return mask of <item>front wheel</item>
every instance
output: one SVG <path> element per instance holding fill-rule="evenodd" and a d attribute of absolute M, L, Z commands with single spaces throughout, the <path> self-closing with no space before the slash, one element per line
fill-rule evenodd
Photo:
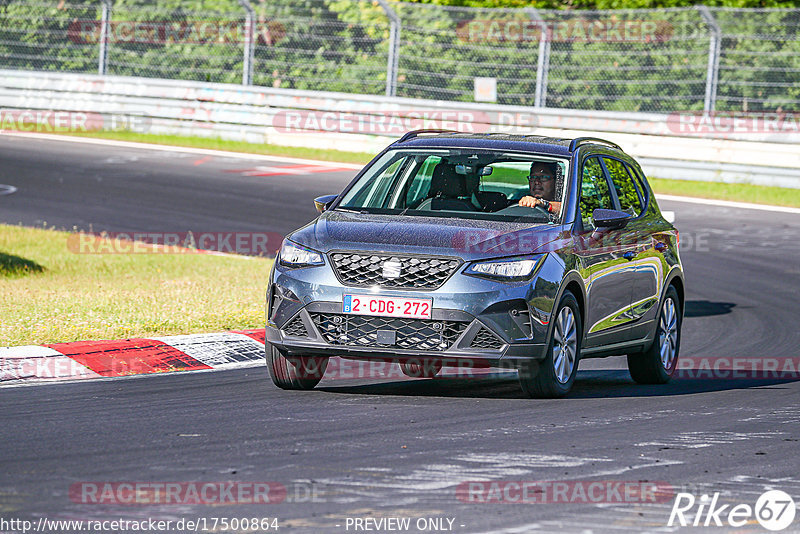
<path fill-rule="evenodd" d="M 289 390 L 309 390 L 314 388 L 321 380 L 325 372 L 328 361 L 328 357 L 290 357 L 284 352 L 267 343 L 266 356 L 266 363 L 273 382 L 278 388 Z"/>
<path fill-rule="evenodd" d="M 580 310 L 577 301 L 572 293 L 568 291 L 563 295 L 553 316 L 555 321 L 551 338 L 547 348 L 547 355 L 541 362 L 533 361 L 521 363 L 519 370 L 519 379 L 523 391 L 530 396 L 536 398 L 552 398 L 561 397 L 569 393 L 573 385 L 577 371 L 580 352 L 580 345 L 582 334 L 582 326 Z"/>
<path fill-rule="evenodd" d="M 669 381 L 677 366 L 680 344 L 682 317 L 679 298 L 675 286 L 670 286 L 665 295 L 659 314 L 655 338 L 650 348 L 645 352 L 628 354 L 627 358 L 629 371 L 635 382 L 642 384 L 663 384 Z"/>

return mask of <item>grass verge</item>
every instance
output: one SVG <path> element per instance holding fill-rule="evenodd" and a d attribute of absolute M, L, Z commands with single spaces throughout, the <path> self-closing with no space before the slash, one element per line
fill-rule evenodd
<path fill-rule="evenodd" d="M 792 207 L 800 207 L 800 189 L 795 189 L 747 184 L 735 184 L 695 181 L 673 180 L 666 179 L 648 178 L 649 182 L 656 193 L 723 200 Z"/>
<path fill-rule="evenodd" d="M 335 162 L 364 164 L 370 161 L 374 155 L 370 153 L 356 153 L 336 150 L 249 143 L 212 138 L 146 134 L 122 131 L 104 131 L 100 132 L 72 133 L 69 135 L 168 145 L 221 150 L 279 156 L 286 156 Z M 800 189 L 794 189 L 744 184 L 731 184 L 711 182 L 675 180 L 648 178 L 656 193 L 784 206 L 793 207 L 800 207 Z"/>
<path fill-rule="evenodd" d="M 14 226 L 0 225 L 0 346 L 197 333 L 264 327 L 264 294 L 271 260 L 262 258 L 228 257 L 200 254 L 75 254 L 67 248 L 68 232 Z"/>

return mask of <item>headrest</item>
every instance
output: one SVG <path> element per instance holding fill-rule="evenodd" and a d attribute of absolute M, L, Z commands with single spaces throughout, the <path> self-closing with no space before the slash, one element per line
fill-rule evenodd
<path fill-rule="evenodd" d="M 465 177 L 456 173 L 454 165 L 442 162 L 436 165 L 432 173 L 431 184 L 428 197 L 437 197 L 454 198 L 467 195 L 465 181 Z"/>

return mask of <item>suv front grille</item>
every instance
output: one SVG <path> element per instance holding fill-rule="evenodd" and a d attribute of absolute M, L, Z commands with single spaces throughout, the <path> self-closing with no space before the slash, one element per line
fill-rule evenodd
<path fill-rule="evenodd" d="M 395 331 L 395 343 L 391 346 L 399 348 L 428 351 L 446 351 L 458 338 L 465 329 L 468 323 L 455 321 L 443 321 L 354 315 L 326 313 L 311 313 L 311 318 L 326 341 L 333 345 L 367 346 L 374 347 L 378 346 L 378 330 Z"/>
<path fill-rule="evenodd" d="M 350 286 L 363 287 L 377 285 L 385 287 L 394 287 L 418 289 L 435 289 L 439 287 L 448 279 L 461 263 L 459 259 L 440 257 L 408 256 L 383 254 L 339 252 L 333 252 L 330 256 L 336 272 L 343 283 Z M 384 264 L 388 261 L 400 263 L 400 275 L 395 278 L 387 278 L 383 276 Z"/>

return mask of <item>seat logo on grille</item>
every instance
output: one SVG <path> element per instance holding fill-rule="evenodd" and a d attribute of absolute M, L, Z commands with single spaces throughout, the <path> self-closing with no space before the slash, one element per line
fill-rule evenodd
<path fill-rule="evenodd" d="M 400 277 L 402 268 L 401 262 L 390 260 L 383 263 L 382 268 L 382 274 L 383 278 L 388 279 L 395 279 Z"/>

